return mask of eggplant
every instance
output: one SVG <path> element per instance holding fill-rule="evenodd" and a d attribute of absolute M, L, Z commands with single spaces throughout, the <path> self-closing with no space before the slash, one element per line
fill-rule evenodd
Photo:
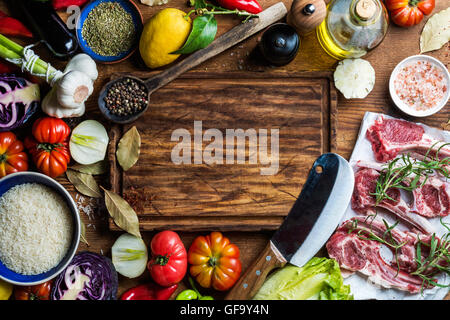
<path fill-rule="evenodd" d="M 56 57 L 60 59 L 67 60 L 78 51 L 78 43 L 74 34 L 70 31 L 54 9 L 50 1 L 34 0 L 7 0 L 8 7 L 14 15 L 21 19 L 24 24 L 30 29 L 35 37 L 41 40 Z"/>

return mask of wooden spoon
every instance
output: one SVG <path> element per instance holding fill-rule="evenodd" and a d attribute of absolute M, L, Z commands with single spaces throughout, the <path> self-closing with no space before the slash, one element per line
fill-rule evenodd
<path fill-rule="evenodd" d="M 252 19 L 235 27 L 217 39 L 206 48 L 196 51 L 174 66 L 147 80 L 143 80 L 129 75 L 125 75 L 109 82 L 103 87 L 100 93 L 98 101 L 99 107 L 105 117 L 113 122 L 123 124 L 133 122 L 143 114 L 147 110 L 149 103 L 140 113 L 125 117 L 116 116 L 107 109 L 104 99 L 108 90 L 113 84 L 126 78 L 131 78 L 144 85 L 148 91 L 148 101 L 150 101 L 150 95 L 154 92 L 172 81 L 185 72 L 193 68 L 207 60 L 221 53 L 227 49 L 235 45 L 281 19 L 288 13 L 284 3 L 280 2 L 259 13 L 258 18 Z"/>

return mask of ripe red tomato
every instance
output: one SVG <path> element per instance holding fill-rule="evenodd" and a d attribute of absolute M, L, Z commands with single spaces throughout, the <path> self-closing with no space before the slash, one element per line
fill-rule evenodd
<path fill-rule="evenodd" d="M 28 158 L 27 153 L 23 152 L 24 148 L 23 143 L 17 139 L 14 133 L 10 132 L 2 132 L 0 135 L 0 177 L 3 177 L 9 174 L 21 171 L 25 171 L 28 170 Z"/>
<path fill-rule="evenodd" d="M 203 288 L 213 288 L 220 291 L 225 291 L 231 288 L 239 278 L 242 270 L 239 248 L 234 244 L 230 243 L 229 239 L 225 237 L 219 232 L 213 232 L 209 235 L 196 237 L 189 249 L 188 256 L 188 260 L 190 264 L 190 273 Z"/>
<path fill-rule="evenodd" d="M 39 171 L 53 178 L 54 178 L 66 172 L 68 163 L 70 162 L 70 154 L 68 145 L 68 141 L 70 133 L 70 127 L 62 120 L 57 118 L 45 117 L 35 121 L 32 128 L 32 137 L 27 137 L 25 140 L 25 145 L 31 155 L 36 166 Z"/>
<path fill-rule="evenodd" d="M 181 281 L 185 276 L 187 269 L 187 252 L 178 234 L 172 231 L 162 231 L 155 235 L 152 240 L 150 246 L 152 256 L 147 266 L 154 281 L 160 285 L 166 287 L 171 286 Z"/>
<path fill-rule="evenodd" d="M 435 6 L 435 0 L 386 0 L 385 3 L 387 8 L 390 12 L 392 21 L 396 24 L 403 27 L 409 27 L 417 24 L 421 22 L 424 16 L 430 14 L 433 10 Z"/>
<path fill-rule="evenodd" d="M 42 284 L 31 286 L 16 286 L 14 290 L 14 296 L 15 300 L 49 300 L 51 288 L 52 281 L 48 281 Z"/>

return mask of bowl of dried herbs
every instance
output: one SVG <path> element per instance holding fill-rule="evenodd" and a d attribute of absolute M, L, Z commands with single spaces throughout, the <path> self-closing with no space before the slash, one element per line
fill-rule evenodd
<path fill-rule="evenodd" d="M 77 20 L 76 27 L 76 34 L 81 49 L 96 61 L 102 63 L 115 63 L 120 62 L 128 58 L 134 53 L 137 48 L 143 27 L 143 20 L 141 12 L 133 1 L 123 0 L 96 0 L 91 2 L 84 7 Z"/>

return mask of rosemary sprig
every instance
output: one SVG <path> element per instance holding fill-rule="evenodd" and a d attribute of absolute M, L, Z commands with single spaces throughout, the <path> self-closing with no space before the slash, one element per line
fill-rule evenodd
<path fill-rule="evenodd" d="M 437 150 L 434 158 L 429 156 L 435 146 L 439 142 L 435 142 L 427 151 L 423 160 L 414 159 L 408 154 L 404 154 L 386 164 L 382 170 L 376 184 L 376 188 L 374 193 L 371 194 L 376 197 L 375 206 L 377 206 L 386 199 L 394 201 L 396 200 L 388 195 L 388 190 L 393 188 L 398 189 L 402 189 L 408 191 L 412 191 L 424 185 L 430 176 L 436 172 L 442 174 L 445 178 L 450 178 L 450 174 L 447 168 L 450 164 L 450 156 L 439 160 L 439 151 L 445 146 L 450 144 L 448 143 L 442 144 Z"/>
<path fill-rule="evenodd" d="M 375 234 L 372 229 L 372 222 L 369 224 L 370 228 L 369 229 L 365 228 L 358 231 L 357 236 L 362 240 L 368 241 L 371 240 L 376 241 L 387 246 L 388 247 L 394 249 L 394 256 L 396 260 L 397 270 L 397 276 L 400 271 L 400 265 L 398 257 L 398 252 L 407 242 L 407 241 L 400 243 L 396 240 L 392 234 L 392 230 L 400 223 L 397 220 L 393 225 L 389 225 L 389 223 L 384 219 L 382 219 L 386 229 L 381 237 Z M 348 232 L 351 233 L 358 227 L 358 221 L 354 219 L 352 222 L 352 226 L 350 227 Z M 367 220 L 369 217 L 373 217 L 372 221 L 376 218 L 376 214 L 367 217 Z"/>
<path fill-rule="evenodd" d="M 431 286 L 436 286 L 444 288 L 446 287 L 450 287 L 450 284 L 441 284 L 436 281 L 436 277 L 438 274 L 443 272 L 450 276 L 450 229 L 447 223 L 444 223 L 441 217 L 440 222 L 448 231 L 439 240 L 433 232 L 433 234 L 429 243 L 423 242 L 418 236 L 418 241 L 416 249 L 416 256 L 415 260 L 417 264 L 417 270 L 410 274 L 420 277 L 423 281 L 422 288 L 426 285 Z M 429 253 L 426 257 L 422 257 L 422 246 L 428 249 Z"/>

